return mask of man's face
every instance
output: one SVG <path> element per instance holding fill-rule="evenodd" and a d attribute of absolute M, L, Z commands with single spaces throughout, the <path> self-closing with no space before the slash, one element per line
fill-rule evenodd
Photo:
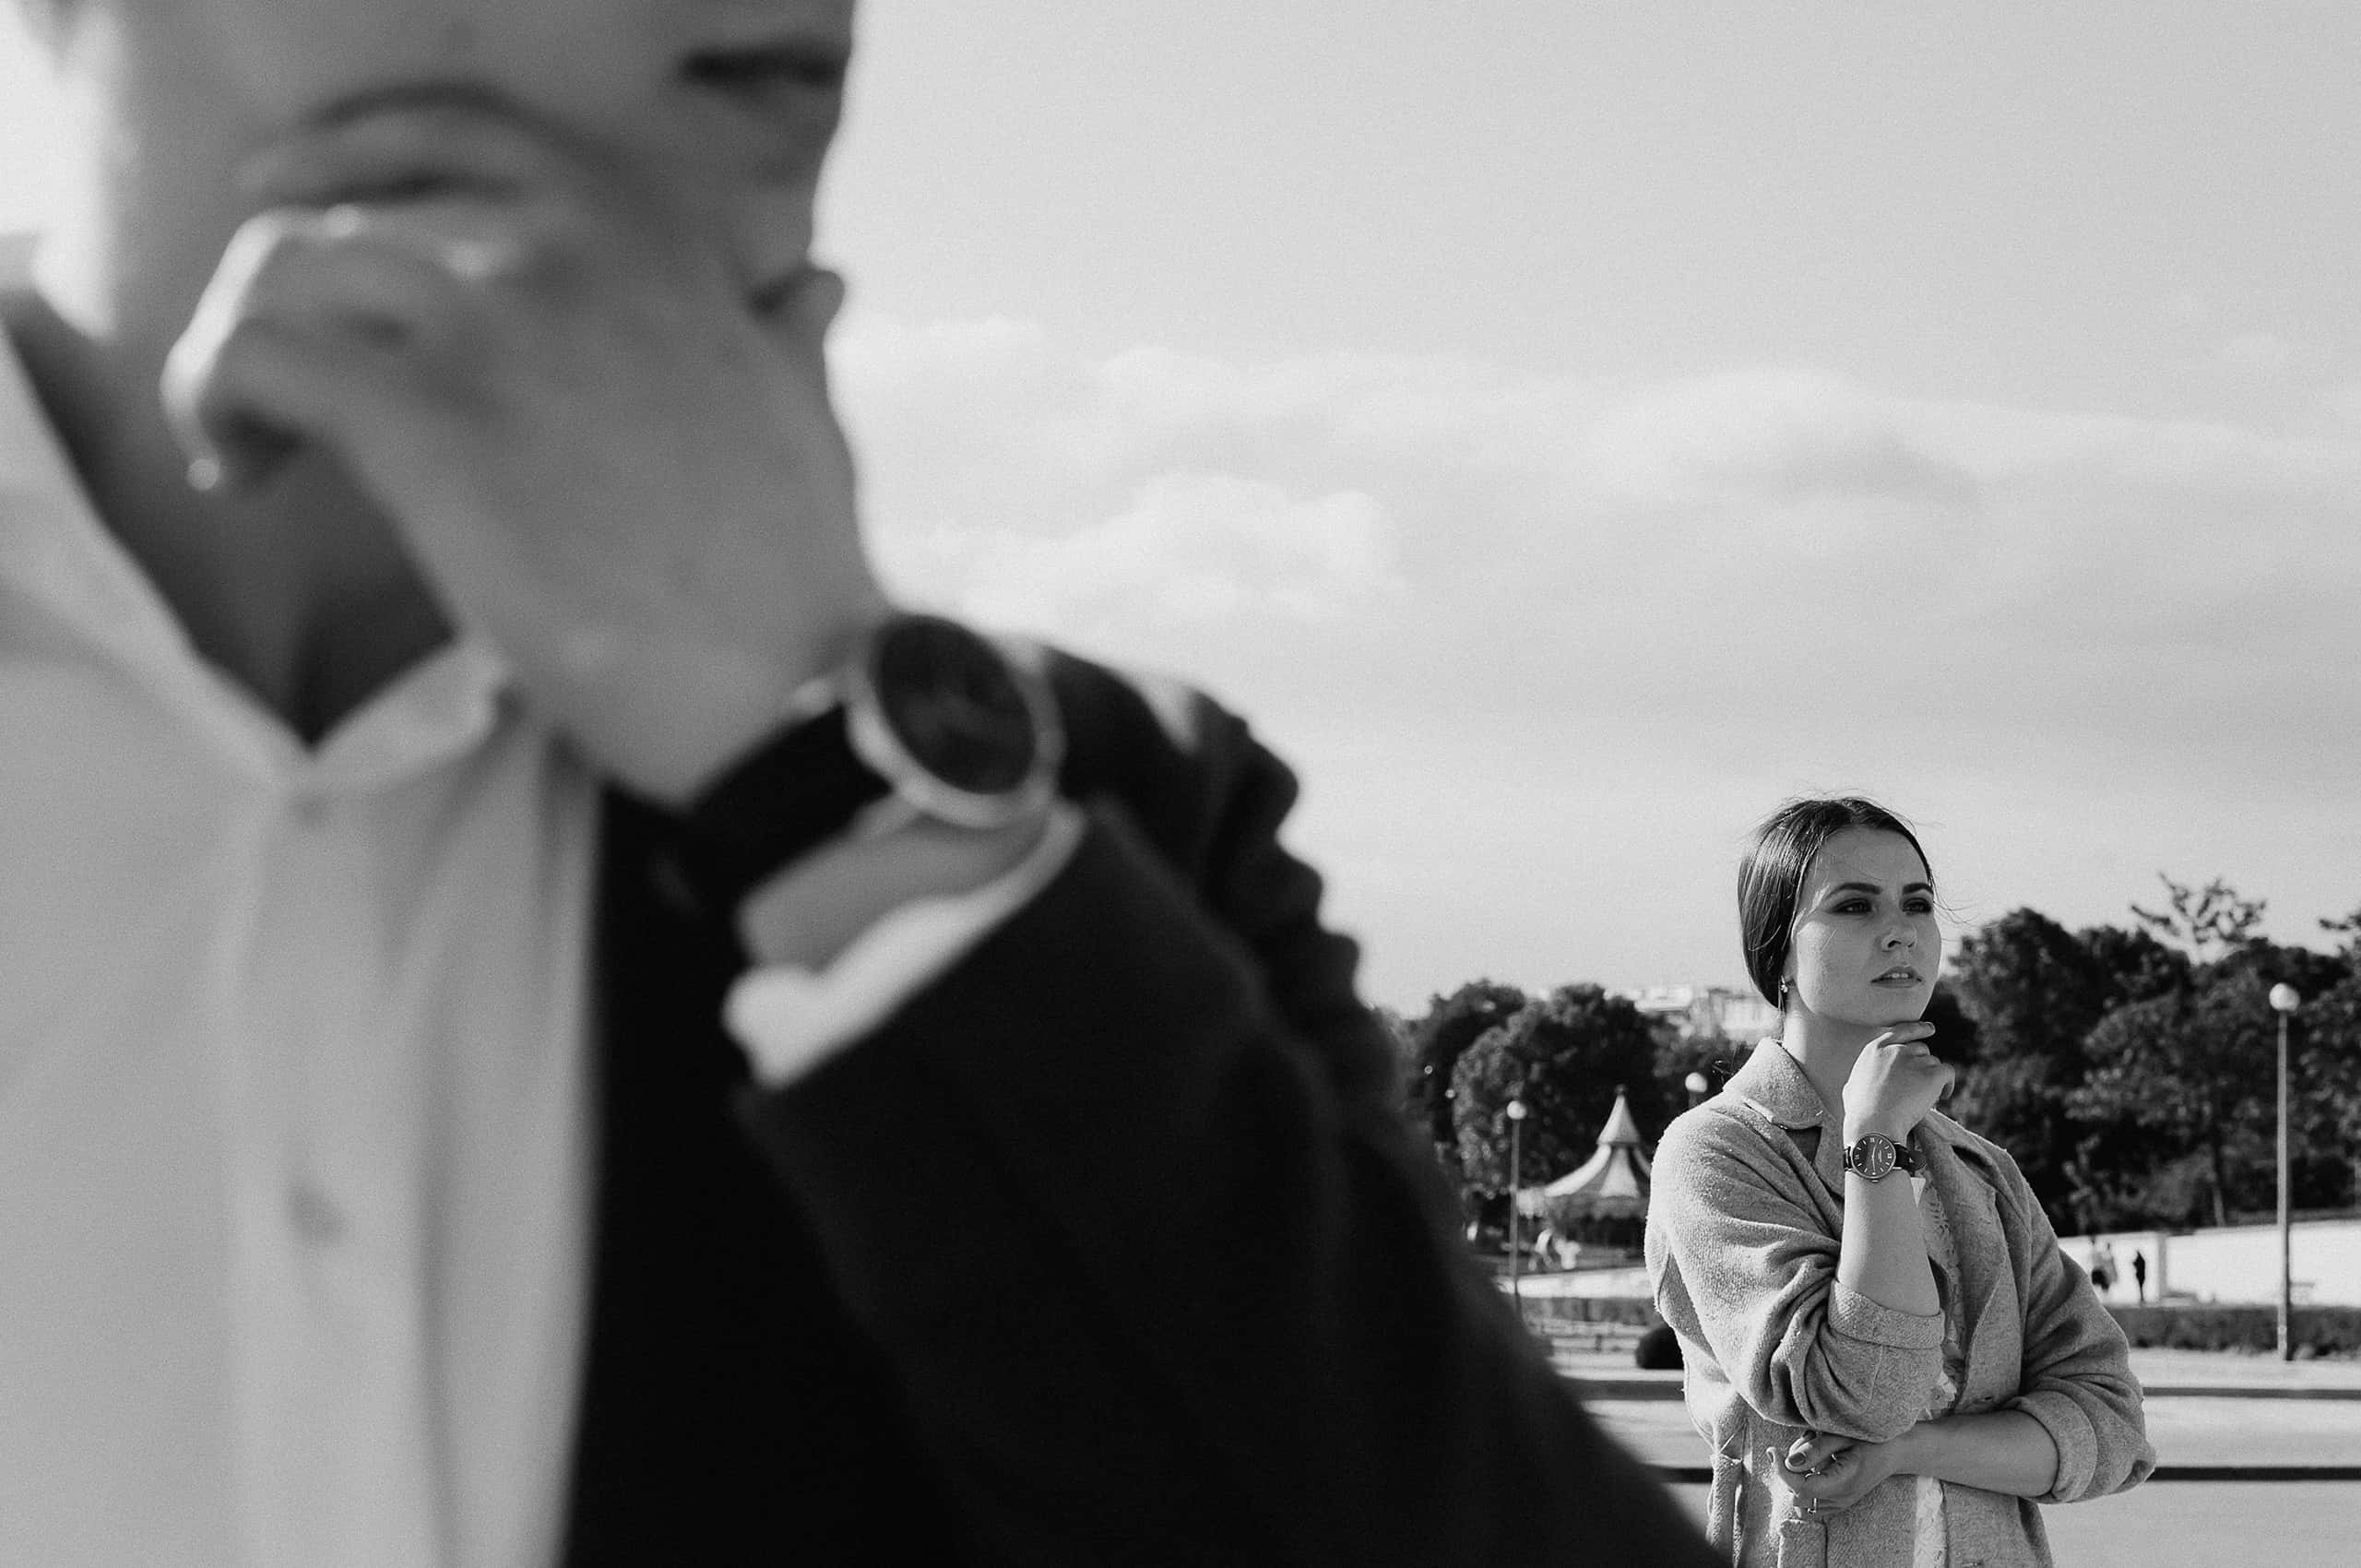
<path fill-rule="evenodd" d="M 138 243 L 128 226 L 160 223 L 201 249 L 244 220 L 235 177 L 252 154 L 356 102 L 449 91 L 509 100 L 663 190 L 708 223 L 753 288 L 769 286 L 801 267 L 811 242 L 816 182 L 841 109 L 842 75 L 850 52 L 853 0 L 68 0 L 61 48 L 68 74 L 88 79 L 113 137 L 118 237 Z"/>

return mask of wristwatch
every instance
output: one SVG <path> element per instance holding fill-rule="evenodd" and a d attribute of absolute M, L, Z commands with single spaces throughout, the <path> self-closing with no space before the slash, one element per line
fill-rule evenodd
<path fill-rule="evenodd" d="M 1907 1175 L 1916 1175 L 1924 1169 L 1925 1158 L 1905 1143 L 1899 1143 L 1882 1134 L 1871 1133 L 1863 1135 L 1843 1150 L 1843 1169 L 1872 1182 L 1880 1182 L 1897 1169 Z"/>
<path fill-rule="evenodd" d="M 1008 826 L 1046 809 L 1054 792 L 1064 738 L 1053 697 L 1038 671 L 1009 657 L 991 638 L 945 617 L 903 612 L 868 630 L 841 667 L 796 695 L 796 719 L 729 769 L 693 802 L 682 824 L 678 863 L 700 906 L 730 913 L 746 895 L 876 807 L 891 821 L 916 816 L 979 831 Z"/>

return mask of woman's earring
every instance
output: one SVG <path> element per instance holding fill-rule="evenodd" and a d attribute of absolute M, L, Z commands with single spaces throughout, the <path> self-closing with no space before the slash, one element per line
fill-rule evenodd
<path fill-rule="evenodd" d="M 1784 1007 L 1792 986 L 1791 979 L 1783 977 L 1779 983 L 1778 989 L 1780 1004 Z"/>

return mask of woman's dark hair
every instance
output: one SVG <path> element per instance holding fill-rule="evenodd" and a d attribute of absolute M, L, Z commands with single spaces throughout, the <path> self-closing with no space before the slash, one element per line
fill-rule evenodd
<path fill-rule="evenodd" d="M 1925 852 L 1909 825 L 1880 804 L 1858 797 L 1800 798 L 1783 803 L 1755 830 L 1738 871 L 1738 899 L 1742 944 L 1749 973 L 1761 994 L 1775 1006 L 1782 1005 L 1779 986 L 1789 952 L 1793 924 L 1805 877 L 1814 859 L 1833 836 L 1848 829 L 1862 828 L 1897 833 L 1927 861 Z"/>

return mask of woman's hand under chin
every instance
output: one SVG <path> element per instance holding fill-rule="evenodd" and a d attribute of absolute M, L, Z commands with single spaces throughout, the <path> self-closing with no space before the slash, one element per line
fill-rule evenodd
<path fill-rule="evenodd" d="M 1934 1025 L 1921 1020 L 1898 1025 L 1869 1041 L 1856 1060 L 1843 1092 L 1845 1134 L 1848 1140 L 1866 1133 L 1879 1133 L 1896 1139 L 1904 1138 L 1952 1087 L 1957 1071 L 1936 1057 L 1926 1042 L 1934 1031 Z"/>

